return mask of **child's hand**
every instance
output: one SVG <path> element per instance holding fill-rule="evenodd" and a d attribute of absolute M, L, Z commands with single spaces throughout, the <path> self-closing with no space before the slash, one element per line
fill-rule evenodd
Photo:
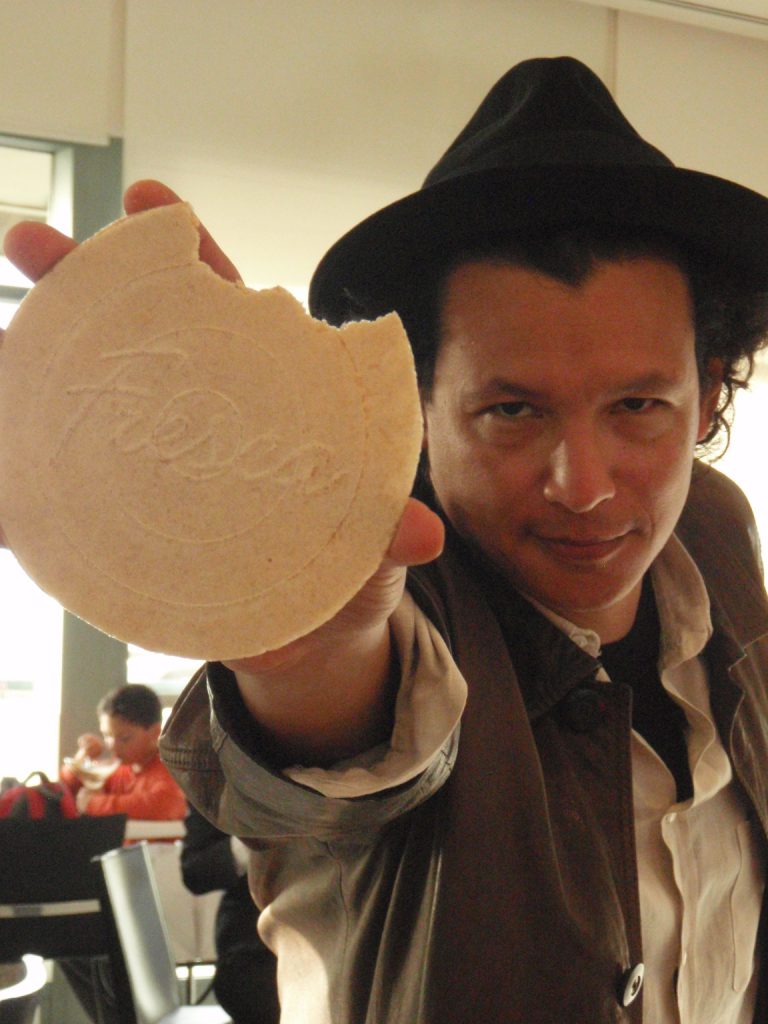
<path fill-rule="evenodd" d="M 102 756 L 104 749 L 104 743 L 99 735 L 87 733 L 78 737 L 77 744 L 77 752 L 75 756 L 76 760 L 81 763 L 86 760 L 95 760 Z"/>

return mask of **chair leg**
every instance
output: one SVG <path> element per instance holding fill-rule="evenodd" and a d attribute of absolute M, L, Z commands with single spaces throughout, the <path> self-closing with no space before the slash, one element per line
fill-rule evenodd
<path fill-rule="evenodd" d="M 99 977 L 96 962 L 93 957 L 90 962 L 90 967 L 91 979 L 94 996 L 94 1005 L 96 1016 L 97 1024 L 106 1024 L 103 995 L 99 981 Z"/>

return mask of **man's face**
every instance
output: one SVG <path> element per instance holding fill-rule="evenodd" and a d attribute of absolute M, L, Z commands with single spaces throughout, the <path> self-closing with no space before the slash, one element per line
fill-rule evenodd
<path fill-rule="evenodd" d="M 707 433 L 719 389 L 716 383 L 702 396 L 696 367 L 691 307 L 687 283 L 679 268 L 662 260 L 639 258 L 600 264 L 580 287 L 570 287 L 539 273 L 504 264 L 480 262 L 461 265 L 449 279 L 443 309 L 441 342 L 431 397 L 425 402 L 426 444 L 434 492 L 457 531 L 483 550 L 519 590 L 580 626 L 594 629 L 605 643 L 625 635 L 634 620 L 642 577 L 670 536 L 688 493 L 695 443 Z"/>
<path fill-rule="evenodd" d="M 143 765 L 153 758 L 157 752 L 160 729 L 159 724 L 146 727 L 130 721 L 119 715 L 102 714 L 99 720 L 100 728 L 106 744 L 113 754 L 123 763 Z"/>

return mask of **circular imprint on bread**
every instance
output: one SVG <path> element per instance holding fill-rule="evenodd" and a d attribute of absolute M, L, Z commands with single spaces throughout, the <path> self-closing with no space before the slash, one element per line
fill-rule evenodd
<path fill-rule="evenodd" d="M 393 536 L 413 482 L 421 441 L 421 417 L 411 348 L 397 315 L 335 328 L 309 317 L 299 302 L 281 287 L 257 292 L 225 281 L 199 260 L 197 222 L 187 204 L 175 204 L 122 219 L 79 246 L 38 283 L 22 303 L 0 349 L 0 521 L 12 549 L 29 576 L 73 613 L 113 636 L 155 651 L 211 660 L 232 659 L 279 647 L 325 622 L 349 600 L 376 569 Z"/>

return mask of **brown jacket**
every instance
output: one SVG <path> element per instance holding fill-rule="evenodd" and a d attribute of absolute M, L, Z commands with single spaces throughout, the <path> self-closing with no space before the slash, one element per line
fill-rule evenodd
<path fill-rule="evenodd" d="M 630 691 L 620 684 L 594 684 L 595 662 L 516 596 L 494 591 L 450 546 L 441 560 L 412 573 L 411 592 L 444 632 L 470 689 L 458 744 L 454 740 L 424 775 L 395 791 L 358 800 L 329 799 L 286 782 L 259 761 L 233 687 L 224 674 L 212 668 L 213 726 L 205 690 L 193 685 L 181 699 L 163 753 L 199 807 L 228 829 L 254 838 L 257 894 L 308 933 L 329 980 L 328 1019 L 337 1024 L 640 1024 L 643 997 L 623 1006 L 633 967 L 642 961 L 630 767 Z M 713 712 L 740 781 L 766 832 L 768 824 L 768 615 L 751 515 L 740 493 L 717 472 L 698 467 L 679 534 L 699 565 L 711 595 L 715 633 L 707 648 Z M 314 873 L 302 897 L 302 871 L 310 864 Z"/>

